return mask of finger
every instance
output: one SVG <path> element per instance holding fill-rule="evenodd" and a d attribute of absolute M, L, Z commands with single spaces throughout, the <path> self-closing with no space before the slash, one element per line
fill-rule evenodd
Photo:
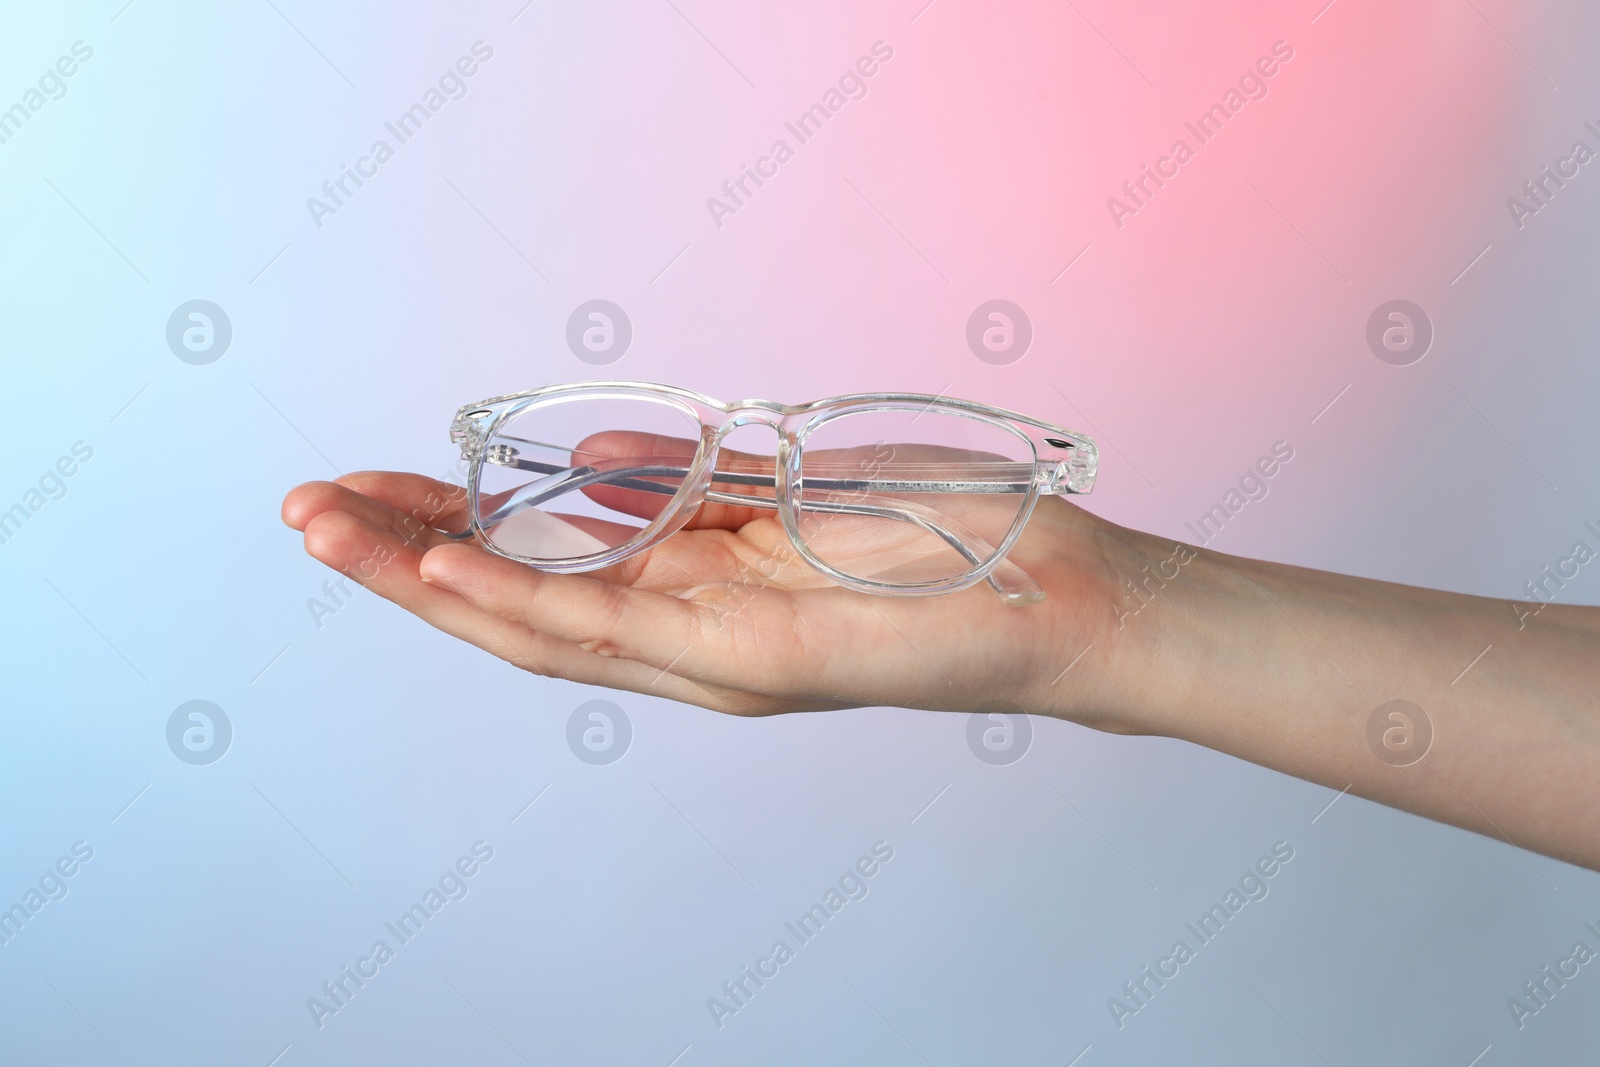
<path fill-rule="evenodd" d="M 770 586 L 782 590 L 834 587 L 832 582 L 801 557 L 776 519 L 769 515 L 734 532 L 718 529 L 683 531 L 618 566 L 621 570 L 638 560 L 638 566 L 623 583 L 683 596 L 693 589 L 707 590 L 706 599 L 716 599 L 710 587 L 720 587 L 724 599 L 746 600 L 755 590 Z M 612 580 L 608 572 L 593 572 Z"/>
<path fill-rule="evenodd" d="M 445 495 L 446 485 L 419 476 L 376 471 L 342 477 L 336 482 L 316 481 L 298 486 L 286 496 L 282 509 L 283 522 L 302 532 L 316 515 L 332 510 L 346 511 L 374 524 L 388 527 L 406 538 L 427 545 L 447 539 L 432 532 L 437 524 L 460 522 L 464 528 L 465 500 L 456 505 Z"/>
<path fill-rule="evenodd" d="M 482 610 L 445 590 L 436 588 L 420 580 L 419 565 L 427 547 L 410 539 L 407 531 L 396 529 L 395 510 L 338 486 L 345 495 L 342 502 L 348 507 L 323 510 L 306 524 L 304 535 L 308 554 L 448 633 L 509 654 L 522 647 L 510 624 L 486 615 Z M 440 535 L 437 543 L 450 543 Z"/>
<path fill-rule="evenodd" d="M 330 511 L 313 521 L 307 532 L 308 548 L 317 559 L 351 574 L 365 586 L 443 632 L 473 644 L 519 668 L 543 676 L 668 698 L 731 714 L 764 715 L 790 711 L 836 709 L 851 705 L 836 700 L 786 699 L 689 678 L 658 666 L 616 655 L 601 654 L 554 635 L 533 630 L 422 578 L 418 566 L 425 553 L 386 525 L 373 525 L 346 512 Z M 531 573 L 521 565 L 487 554 L 475 546 L 447 541 L 438 542 L 497 566 L 502 565 L 518 573 Z"/>
<path fill-rule="evenodd" d="M 360 494 L 385 504 L 428 526 L 453 532 L 467 530 L 468 493 L 465 487 L 409 472 L 362 471 L 342 476 L 335 482 Z"/>
<path fill-rule="evenodd" d="M 863 608 L 866 597 L 834 588 L 789 590 L 760 583 L 706 583 L 675 597 L 637 587 L 619 587 L 582 575 L 546 574 L 529 570 L 514 574 L 497 566 L 499 559 L 474 559 L 452 544 L 430 550 L 423 561 L 423 574 L 446 584 L 486 610 L 601 654 L 639 660 L 702 686 L 770 696 L 791 708 L 847 707 L 859 704 L 863 681 L 856 649 L 881 646 L 885 638 L 881 615 L 868 615 Z M 867 674 L 896 669 L 903 656 L 890 656 L 887 662 L 869 659 Z M 730 534 L 710 531 L 683 539 Z"/>
<path fill-rule="evenodd" d="M 405 516 L 388 505 L 363 495 L 335 482 L 315 481 L 298 486 L 287 495 L 282 510 L 284 521 L 292 527 L 304 531 L 317 516 L 330 512 L 341 512 L 353 515 L 374 525 L 389 528 L 401 523 Z"/>
<path fill-rule="evenodd" d="M 574 451 L 574 456 L 636 460 L 641 466 L 656 463 L 689 469 L 698 452 L 698 443 L 687 439 L 634 431 L 607 431 L 586 437 Z M 673 499 L 669 494 L 603 484 L 587 486 L 581 491 L 596 503 L 620 513 L 651 520 L 657 517 Z M 703 502 L 684 529 L 738 529 L 756 519 L 773 514 L 773 509 Z M 753 473 L 774 477 L 776 458 L 720 448 L 715 472 Z M 749 486 L 713 480 L 713 487 L 720 491 L 774 499 L 772 486 Z M 675 488 L 680 483 L 664 478 L 650 478 L 658 484 Z"/>
<path fill-rule="evenodd" d="M 733 651 L 725 645 L 727 635 L 704 604 L 647 589 L 618 585 L 589 576 L 544 573 L 458 545 L 448 543 L 429 550 L 420 563 L 424 580 L 448 588 L 487 613 L 572 643 L 598 655 L 633 660 L 713 684 L 739 688 L 750 676 L 727 656 L 718 664 L 719 655 Z"/>
<path fill-rule="evenodd" d="M 684 528 L 690 530 L 739 530 L 764 518 L 774 518 L 777 513 L 775 507 L 744 506 L 715 501 L 704 501 Z M 756 497 L 772 501 L 776 491 L 770 488 L 731 484 L 714 479 L 711 487 L 719 492 Z M 772 474 L 773 466 L 770 460 L 759 473 Z M 718 471 L 726 470 L 719 456 Z"/>
<path fill-rule="evenodd" d="M 584 487 L 580 492 L 597 504 L 622 514 L 653 520 L 669 506 L 683 480 L 682 476 L 629 474 L 629 468 L 659 466 L 688 471 L 699 453 L 700 443 L 696 440 L 638 431 L 610 430 L 588 435 L 572 449 L 573 466 L 592 464 L 605 469 L 605 461 L 621 466 L 614 477 Z M 609 483 L 623 478 L 656 486 L 659 492 Z"/>
<path fill-rule="evenodd" d="M 767 521 L 757 528 L 746 527 L 739 536 L 672 537 L 651 549 L 609 567 L 586 573 L 602 580 L 654 589 L 680 590 L 699 584 L 718 582 L 753 582 L 758 575 L 782 585 L 796 577 L 808 577 L 813 573 L 802 565 L 771 512 L 759 516 Z M 464 490 L 430 478 L 402 472 L 358 472 L 331 482 L 309 482 L 290 491 L 283 505 L 284 522 L 303 531 L 312 517 L 330 510 L 342 510 L 426 548 L 456 540 L 434 532 L 423 523 L 452 492 L 464 498 Z M 635 535 L 639 527 L 591 517 L 554 512 L 556 516 L 609 544 L 620 543 Z M 465 500 L 456 508 L 443 510 L 434 521 L 449 528 L 459 520 L 465 526 Z M 481 502 L 490 511 L 490 500 Z"/>
<path fill-rule="evenodd" d="M 468 624 L 481 619 L 483 613 L 447 591 L 422 583 L 418 570 L 425 548 L 412 542 L 385 522 L 375 522 L 346 510 L 334 509 L 321 512 L 306 525 L 304 537 L 307 553 L 332 568 L 346 574 L 375 593 L 453 633 L 470 628 Z"/>
<path fill-rule="evenodd" d="M 581 683 L 645 692 L 703 704 L 721 696 L 649 665 L 621 658 L 600 656 L 551 635 L 535 632 L 510 620 L 498 618 L 451 591 L 423 581 L 417 569 L 423 551 L 385 526 L 375 525 L 341 510 L 321 512 L 306 528 L 307 552 L 325 564 L 350 575 L 359 583 L 444 632 L 471 643 L 523 669 L 546 676 L 557 676 Z M 483 552 L 464 545 L 457 545 L 463 552 Z"/>

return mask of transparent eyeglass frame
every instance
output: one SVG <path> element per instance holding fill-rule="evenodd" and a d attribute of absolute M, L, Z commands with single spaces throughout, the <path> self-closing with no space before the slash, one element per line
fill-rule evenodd
<path fill-rule="evenodd" d="M 1088 494 L 1097 474 L 1098 449 L 1089 436 L 995 406 L 948 397 L 913 393 L 861 393 L 789 406 L 766 400 L 721 401 L 686 389 L 644 382 L 593 381 L 548 386 L 462 406 L 452 421 L 450 435 L 468 465 L 469 529 L 452 537 L 473 537 L 490 552 L 551 573 L 578 573 L 608 567 L 657 545 L 687 524 L 704 501 L 775 510 L 797 556 L 838 585 L 870 594 L 909 597 L 947 594 L 985 582 L 1008 604 L 1021 606 L 1044 600 L 1044 590 L 1007 557 L 1041 496 Z M 1006 477 L 997 481 L 995 463 L 937 462 L 915 463 L 916 477 L 858 477 L 827 480 L 826 489 L 895 494 L 891 503 L 807 499 L 805 485 L 819 480 L 803 476 L 801 463 L 807 437 L 834 418 L 859 412 L 932 412 L 975 420 L 1007 431 L 1031 447 L 1033 463 L 1006 463 Z M 672 405 L 701 427 L 696 452 L 688 467 L 653 467 L 595 473 L 589 468 L 567 469 L 529 463 L 491 445 L 500 426 L 531 409 L 552 402 L 590 400 L 648 400 Z M 486 529 L 515 509 L 538 506 L 539 492 L 482 515 L 478 488 L 485 463 L 543 471 L 566 492 L 585 474 L 611 485 L 635 475 L 627 487 L 673 494 L 660 513 L 632 537 L 613 547 L 568 559 L 546 560 L 519 555 L 497 546 Z M 973 566 L 969 571 L 948 579 L 910 583 L 882 582 L 841 573 L 810 550 L 801 530 L 799 511 L 827 511 L 909 521 L 944 540 Z M 997 546 L 965 527 L 954 517 L 900 498 L 915 493 L 1025 493 L 1013 524 Z M 773 474 L 730 473 L 716 470 L 721 442 L 732 430 L 749 425 L 768 425 L 778 434 Z M 771 498 L 713 489 L 713 481 L 774 490 Z M 665 475 L 683 477 L 676 489 L 645 479 Z"/>

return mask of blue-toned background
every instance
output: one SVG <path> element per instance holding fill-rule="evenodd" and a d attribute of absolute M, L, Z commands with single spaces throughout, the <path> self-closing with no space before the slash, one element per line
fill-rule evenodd
<path fill-rule="evenodd" d="M 872 387 L 950 393 L 1014 407 L 1096 434 L 1105 456 L 1094 511 L 1177 539 L 1280 440 L 1295 456 L 1210 542 L 1218 550 L 1512 599 L 1581 541 L 1600 549 L 1594 239 L 1600 231 L 1600 167 L 1585 164 L 1526 215 L 1506 203 L 1583 141 L 1600 151 L 1596 14 L 1579 2 L 1311 0 L 1194 5 L 938 0 L 747 7 L 704 0 L 499 0 L 459 5 L 107 2 L 5 5 L 0 35 L 0 604 L 0 907 L 22 906 L 0 945 L 0 1064 L 732 1064 L 1553 1063 L 1592 1053 L 1600 1037 L 1600 966 L 1587 966 L 1519 1030 L 1506 1001 L 1600 926 L 1600 882 L 1590 873 L 1172 741 L 1110 737 L 1037 716 L 1023 759 L 994 767 L 969 748 L 967 717 L 878 709 L 753 721 L 531 677 L 436 632 L 356 586 L 336 597 L 276 512 L 293 483 L 370 467 L 451 472 L 448 419 L 458 404 L 551 382 L 613 375 L 795 402 Z M 1279 841 L 1294 851 L 1255 900 L 1121 1028 L 1107 1006 Z M 1294 57 L 1134 213 L 1107 206 L 1280 40 Z M 721 1027 L 709 1007 L 877 844 L 893 857 Z M 589 299 L 615 301 L 633 326 L 628 350 L 599 368 L 568 349 L 567 318 Z M 1013 300 L 1032 322 L 1031 347 L 998 366 L 967 348 L 967 318 L 987 299 Z M 1396 298 L 1419 305 L 1435 336 L 1420 359 L 1379 360 L 1365 338 L 1373 310 Z M 595 766 L 567 741 L 575 708 L 610 699 L 632 726 L 622 758 Z M 193 699 L 213 702 L 232 727 L 221 759 L 168 745 L 168 718 Z M 232 341 L 198 353 L 168 343 L 168 318 L 194 299 L 222 309 Z M 803 145 L 786 129 L 879 42 L 890 52 Z M 404 945 L 387 929 L 465 856 L 473 873 Z M 781 138 L 794 154 L 729 214 L 706 204 Z M 475 58 L 404 144 L 387 129 L 464 57 Z M 339 1003 L 322 991 L 384 939 L 395 955 Z M 393 154 L 336 205 L 322 190 L 382 139 Z M 1592 565 L 1558 590 L 1563 603 L 1600 600 Z"/>

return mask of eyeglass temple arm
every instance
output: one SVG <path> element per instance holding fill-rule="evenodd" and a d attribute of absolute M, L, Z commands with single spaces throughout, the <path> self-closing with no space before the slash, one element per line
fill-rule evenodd
<path fill-rule="evenodd" d="M 609 488 L 623 488 L 671 496 L 678 491 L 673 485 L 645 480 L 654 477 L 686 477 L 688 470 L 680 466 L 635 466 L 604 469 L 607 463 L 634 462 L 622 459 L 572 468 L 557 464 L 517 458 L 495 461 L 497 465 L 550 475 L 533 484 L 533 492 L 502 506 L 482 521 L 486 523 L 502 521 L 525 509 L 537 506 L 552 496 L 603 482 Z M 804 485 L 817 490 L 950 493 L 1026 493 L 1030 480 L 993 481 L 862 479 L 836 479 L 804 477 Z M 728 484 L 775 488 L 775 476 L 751 473 L 715 472 L 712 480 Z M 756 507 L 776 508 L 774 499 L 708 490 L 707 499 L 714 502 Z M 965 464 L 966 469 L 1026 468 L 1031 476 L 1032 467 L 1024 464 Z M 801 510 L 832 510 L 802 499 Z"/>
<path fill-rule="evenodd" d="M 501 506 L 480 522 L 490 526 L 544 502 L 548 497 L 604 481 L 607 487 L 625 488 L 672 496 L 676 487 L 643 479 L 687 475 L 685 467 L 636 466 L 606 471 L 590 466 L 573 468 L 518 458 L 499 461 L 499 465 L 548 474 L 531 493 Z M 801 498 L 800 510 L 889 518 L 912 523 L 940 538 L 976 568 L 995 553 L 983 538 L 929 508 L 906 501 L 895 507 Z M 808 476 L 804 483 L 812 488 L 851 491 L 871 488 L 886 492 L 1026 492 L 1029 482 L 997 482 L 907 481 L 875 479 L 821 479 Z M 986 580 L 997 593 L 1010 603 L 1031 603 L 1043 598 L 1043 590 L 1015 564 L 1002 559 Z M 713 503 L 776 509 L 775 499 L 708 489 L 705 499 Z M 775 476 L 718 471 L 713 480 L 730 484 L 775 487 Z M 468 533 L 449 535 L 461 541 L 472 535 Z M 985 550 L 983 558 L 975 553 L 970 544 Z M 995 466 L 951 464 L 955 467 Z"/>
<path fill-rule="evenodd" d="M 802 481 L 811 488 L 834 491 L 920 492 L 950 494 L 1025 493 L 1033 483 L 1036 467 L 1034 463 L 1006 461 L 986 462 L 945 461 L 902 465 L 907 468 L 936 472 L 943 477 L 914 479 L 877 477 L 829 478 L 805 475 Z M 612 479 L 608 484 L 620 487 L 667 494 L 676 493 L 675 487 L 628 477 L 686 477 L 688 469 L 682 466 L 643 466 L 605 470 L 602 464 L 620 462 L 615 460 L 575 468 L 516 457 L 500 459 L 485 457 L 487 461 L 499 466 L 547 474 L 579 473 Z M 774 474 L 713 471 L 712 480 L 721 483 L 775 489 L 776 481 Z M 992 475 L 1015 474 L 1010 478 L 976 478 L 985 473 Z"/>

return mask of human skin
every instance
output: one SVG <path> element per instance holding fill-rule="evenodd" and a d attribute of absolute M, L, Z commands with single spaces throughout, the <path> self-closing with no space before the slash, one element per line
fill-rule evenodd
<path fill-rule="evenodd" d="M 1600 862 L 1600 608 L 1543 606 L 1430 590 L 1229 556 L 1117 526 L 1056 497 L 1043 498 L 1009 556 L 1047 591 L 1044 603 L 1009 607 L 984 585 L 937 597 L 899 598 L 864 594 L 833 585 L 794 557 L 771 510 L 705 505 L 687 528 L 648 551 L 605 570 L 571 575 L 543 573 L 438 531 L 464 528 L 465 493 L 458 487 L 407 473 L 365 472 L 294 488 L 283 502 L 283 519 L 303 534 L 307 552 L 440 629 L 533 673 L 661 696 L 740 716 L 872 706 L 1050 715 L 1108 732 L 1181 738 L 1277 770 L 1594 869 Z M 1394 767 L 1368 747 L 1368 724 L 1377 708 L 1396 698 L 1415 703 L 1433 724 L 1433 744 L 1418 762 Z"/>

